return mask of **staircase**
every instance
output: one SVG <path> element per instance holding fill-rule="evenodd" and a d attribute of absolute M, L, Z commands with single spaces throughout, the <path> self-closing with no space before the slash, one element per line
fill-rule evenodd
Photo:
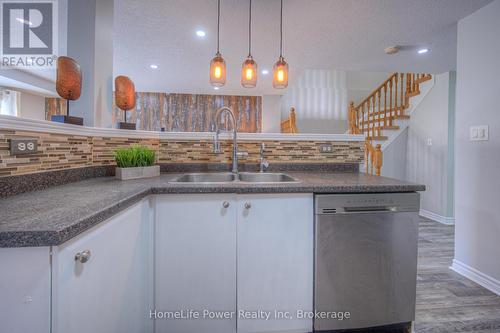
<path fill-rule="evenodd" d="M 356 106 L 353 101 L 350 103 L 348 112 L 349 126 L 349 133 L 354 134 L 365 134 L 365 168 L 367 173 L 379 176 L 383 163 L 383 151 L 408 125 L 411 113 L 416 106 L 427 92 L 431 89 L 433 84 L 432 75 L 420 73 L 394 73 L 385 80 L 385 81 Z M 425 84 L 428 80 L 430 84 Z"/>

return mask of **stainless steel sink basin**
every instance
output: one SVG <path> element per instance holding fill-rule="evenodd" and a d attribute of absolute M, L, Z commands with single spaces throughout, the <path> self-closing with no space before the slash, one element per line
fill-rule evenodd
<path fill-rule="evenodd" d="M 230 183 L 234 182 L 255 183 L 275 183 L 298 182 L 295 178 L 283 173 L 273 173 L 245 172 L 239 173 L 239 181 L 233 173 L 220 173 L 191 173 L 182 175 L 172 180 L 171 183 Z"/>
<path fill-rule="evenodd" d="M 171 182 L 180 183 L 218 183 L 231 182 L 235 180 L 235 175 L 232 173 L 188 173 L 190 174 L 185 174 L 176 178 Z"/>
<path fill-rule="evenodd" d="M 244 182 L 248 182 L 255 183 L 255 182 L 262 183 L 273 183 L 292 182 L 296 182 L 296 179 L 286 174 L 282 173 L 248 173 L 244 172 L 240 174 L 240 181 Z"/>

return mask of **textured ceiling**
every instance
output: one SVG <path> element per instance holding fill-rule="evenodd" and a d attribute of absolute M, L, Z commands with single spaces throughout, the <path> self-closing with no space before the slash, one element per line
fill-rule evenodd
<path fill-rule="evenodd" d="M 456 22 L 492 0 L 284 0 L 284 55 L 291 67 L 291 84 L 303 69 L 337 69 L 391 72 L 396 71 L 412 71 L 438 73 L 454 69 L 456 60 Z M 151 91 L 215 93 L 208 82 L 209 61 L 215 54 L 216 0 L 115 0 L 114 33 L 114 75 L 127 74 L 135 81 L 137 90 Z M 248 0 L 222 0 L 221 19 L 221 51 L 228 65 L 228 84 L 216 93 L 241 94 L 275 94 L 283 92 L 271 88 L 271 76 L 259 75 L 258 88 L 246 89 L 240 87 L 240 66 L 247 53 L 247 40 Z M 261 69 L 271 69 L 278 56 L 279 38 L 279 0 L 253 0 L 253 54 Z M 393 56 L 384 55 L 383 48 L 392 45 L 403 45 L 409 48 Z M 428 46 L 432 51 L 425 55 L 417 55 L 414 48 L 419 46 Z M 208 34 L 203 40 L 195 36 L 196 29 L 204 29 Z M 159 64 L 159 70 L 150 69 L 149 64 Z"/>

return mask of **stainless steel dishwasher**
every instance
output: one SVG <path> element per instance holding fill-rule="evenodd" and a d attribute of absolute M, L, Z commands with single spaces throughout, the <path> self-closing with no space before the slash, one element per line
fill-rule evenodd
<path fill-rule="evenodd" d="M 315 244 L 314 327 L 315 331 L 355 329 L 413 322 L 415 314 L 417 254 L 419 193 L 338 194 L 315 195 Z M 344 314 L 349 312 L 349 318 Z"/>

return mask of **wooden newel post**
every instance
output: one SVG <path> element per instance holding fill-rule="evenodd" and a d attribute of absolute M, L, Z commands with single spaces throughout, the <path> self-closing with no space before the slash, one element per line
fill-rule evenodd
<path fill-rule="evenodd" d="M 375 148 L 374 156 L 373 161 L 374 159 L 375 172 L 376 176 L 380 176 L 381 170 L 381 168 L 383 164 L 383 157 L 380 144 L 377 144 Z"/>
<path fill-rule="evenodd" d="M 292 107 L 290 109 L 290 121 L 292 129 L 292 133 L 297 133 L 296 126 L 296 116 L 295 109 L 296 108 Z"/>
<path fill-rule="evenodd" d="M 348 115 L 349 127 L 349 133 L 352 134 L 357 134 L 356 127 L 356 117 L 354 107 L 354 103 L 352 100 L 349 105 Z"/>
<path fill-rule="evenodd" d="M 366 171 L 365 169 L 366 174 L 370 174 L 371 164 L 372 155 L 370 153 L 371 149 L 371 145 L 368 138 L 366 138 L 365 141 L 365 159 Z"/>

